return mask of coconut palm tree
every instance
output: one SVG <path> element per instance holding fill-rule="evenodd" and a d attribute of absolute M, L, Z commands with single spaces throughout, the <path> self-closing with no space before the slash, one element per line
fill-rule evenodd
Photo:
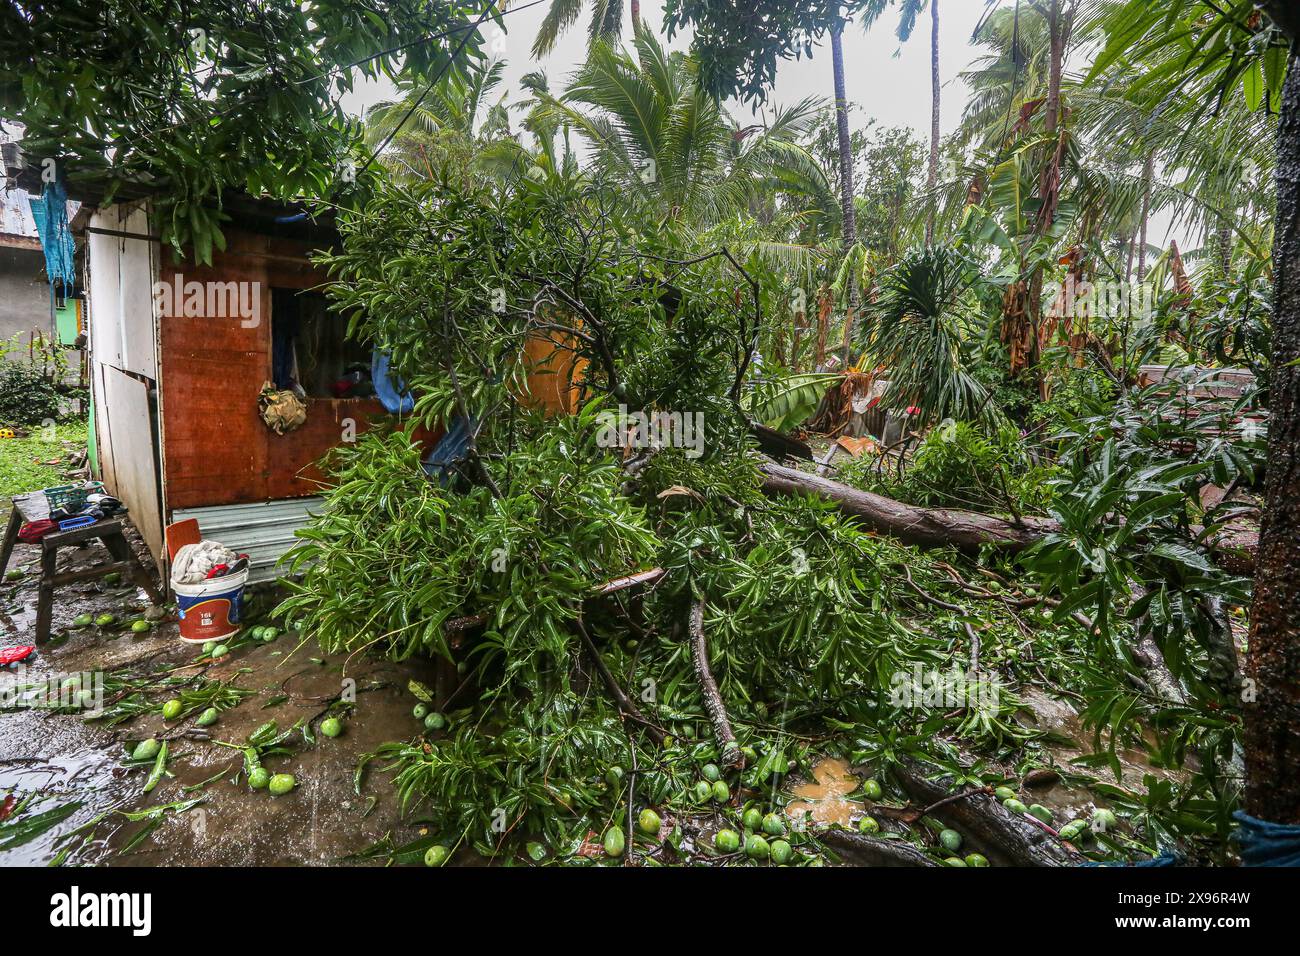
<path fill-rule="evenodd" d="M 600 40 L 561 98 L 538 92 L 556 118 L 586 140 L 591 150 L 589 165 L 596 177 L 618 189 L 652 219 L 662 223 L 714 223 L 776 193 L 820 209 L 833 200 L 829 182 L 811 154 L 799 143 L 815 122 L 820 104 L 814 97 L 777 111 L 766 124 L 740 127 L 719 102 L 698 86 L 696 62 L 683 52 L 668 52 L 656 37 L 643 28 L 636 36 L 634 52 L 617 49 Z"/>
<path fill-rule="evenodd" d="M 378 160 L 400 175 L 426 176 L 436 154 L 455 149 L 463 153 L 466 163 L 473 162 L 476 150 L 510 135 L 509 118 L 504 95 L 492 103 L 489 98 L 502 82 L 504 62 L 495 61 L 478 70 L 451 69 L 433 88 L 405 80 L 398 84 L 399 97 L 374 104 L 365 115 L 364 141 L 371 150 L 385 144 Z"/>
<path fill-rule="evenodd" d="M 532 49 L 532 55 L 536 58 L 546 56 L 553 50 L 559 39 L 581 16 L 587 0 L 552 0 L 550 7 L 540 27 Z M 591 43 L 601 40 L 616 42 L 622 35 L 624 0 L 591 0 L 588 33 Z M 642 24 L 640 0 L 629 0 L 628 6 L 633 33 L 640 29 Z M 508 10 L 512 0 L 504 0 L 501 4 L 503 10 Z"/>
<path fill-rule="evenodd" d="M 875 24 L 888 8 L 898 7 L 898 18 L 896 34 L 900 41 L 906 42 L 914 32 L 920 14 L 928 5 L 931 16 L 931 76 L 932 94 L 930 154 L 927 177 L 927 190 L 933 198 L 937 188 L 940 145 L 940 111 L 941 89 L 939 65 L 939 0 L 868 0 L 863 7 L 863 26 L 868 29 Z M 936 208 L 936 202 L 931 198 L 927 216 L 926 239 L 927 246 L 933 242 Z"/>

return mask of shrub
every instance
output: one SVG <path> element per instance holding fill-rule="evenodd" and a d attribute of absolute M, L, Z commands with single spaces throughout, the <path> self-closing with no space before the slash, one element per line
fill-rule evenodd
<path fill-rule="evenodd" d="M 54 382 L 34 366 L 25 362 L 0 361 L 0 423 L 7 426 L 39 424 L 48 419 L 58 419 L 60 410 L 60 397 Z"/>
<path fill-rule="evenodd" d="M 899 476 L 894 465 L 864 456 L 839 470 L 839 479 L 855 486 L 914 504 L 1007 513 L 1041 512 L 1048 506 L 1050 490 L 1046 480 L 1052 469 L 1032 464 L 1023 438 L 1014 426 L 1008 425 L 989 431 L 974 423 L 948 421 L 930 431 L 922 442 L 910 466 Z"/>

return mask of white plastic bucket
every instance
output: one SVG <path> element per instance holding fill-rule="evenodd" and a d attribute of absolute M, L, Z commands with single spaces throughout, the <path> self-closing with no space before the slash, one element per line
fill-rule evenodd
<path fill-rule="evenodd" d="M 248 569 L 239 572 L 190 584 L 172 581 L 172 588 L 177 598 L 181 640 L 190 643 L 201 643 L 230 637 L 240 631 L 243 592 L 248 576 Z"/>

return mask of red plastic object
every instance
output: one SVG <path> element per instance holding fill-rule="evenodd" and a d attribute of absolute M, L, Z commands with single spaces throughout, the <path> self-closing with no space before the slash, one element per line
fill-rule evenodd
<path fill-rule="evenodd" d="M 31 656 L 37 650 L 34 645 L 21 646 L 6 648 L 0 648 L 0 666 L 4 666 L 15 663 L 21 662 Z"/>
<path fill-rule="evenodd" d="M 57 530 L 57 523 L 47 519 L 41 519 L 36 521 L 28 522 L 21 527 L 18 533 L 19 540 L 32 544 L 37 543 L 42 540 L 45 535 Z"/>

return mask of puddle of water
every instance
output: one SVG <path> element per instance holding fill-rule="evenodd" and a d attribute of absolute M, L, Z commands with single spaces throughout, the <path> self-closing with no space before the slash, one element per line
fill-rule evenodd
<path fill-rule="evenodd" d="M 1145 775 L 1176 782 L 1186 780 L 1186 773 L 1154 765 L 1150 752 L 1136 746 L 1120 746 L 1116 751 L 1123 778 L 1117 782 L 1108 766 L 1085 768 L 1072 764 L 1071 760 L 1092 752 L 1093 732 L 1085 728 L 1079 715 L 1068 703 L 1052 698 L 1035 688 L 1025 688 L 1019 695 L 1033 716 L 1027 723 L 1060 736 L 1065 740 L 1044 742 L 1044 748 L 1064 771 L 1071 769 L 1096 776 L 1100 781 L 1140 793 L 1144 790 L 1143 779 Z M 1086 786 L 1078 787 L 1057 782 L 1050 785 L 1023 790 L 1021 796 L 1027 802 L 1039 802 L 1053 812 L 1055 826 L 1073 819 L 1086 818 L 1098 807 L 1109 806 L 1109 802 L 1099 798 Z M 1149 746 L 1155 747 L 1154 734 L 1147 728 L 1143 735 Z"/>
<path fill-rule="evenodd" d="M 786 807 L 785 813 L 794 820 L 803 820 L 809 813 L 813 824 L 824 825 L 837 824 L 848 827 L 855 818 L 865 812 L 865 806 L 862 802 L 848 799 L 847 795 L 858 788 L 860 780 L 851 772 L 848 763 L 837 758 L 827 757 L 815 764 L 812 770 L 814 780 L 793 786 L 791 793 L 795 800 Z"/>

